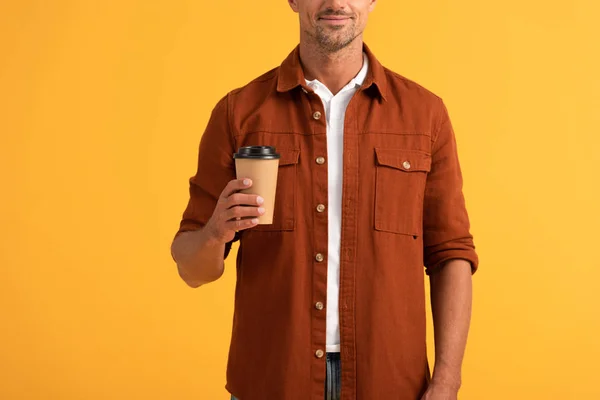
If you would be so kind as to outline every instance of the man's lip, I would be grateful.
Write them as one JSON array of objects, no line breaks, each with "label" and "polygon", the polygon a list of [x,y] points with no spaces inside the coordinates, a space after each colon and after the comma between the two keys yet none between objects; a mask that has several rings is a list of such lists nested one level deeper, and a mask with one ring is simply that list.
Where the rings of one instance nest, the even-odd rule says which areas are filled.
[{"label": "man's lip", "polygon": [[331,20],[341,20],[350,19],[350,17],[346,16],[322,16],[324,17],[320,17],[320,19]]}]

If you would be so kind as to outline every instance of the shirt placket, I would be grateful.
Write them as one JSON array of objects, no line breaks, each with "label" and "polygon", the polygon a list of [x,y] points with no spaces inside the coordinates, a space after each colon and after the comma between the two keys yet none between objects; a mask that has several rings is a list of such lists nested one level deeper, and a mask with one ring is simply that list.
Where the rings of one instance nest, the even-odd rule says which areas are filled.
[{"label": "shirt placket", "polygon": [[311,210],[313,222],[312,261],[312,303],[310,307],[312,311],[311,320],[311,333],[312,355],[306,355],[312,359],[311,369],[312,381],[311,398],[315,400],[322,400],[324,396],[324,384],[326,376],[326,313],[327,285],[328,224],[327,215],[328,177],[327,142],[326,129],[326,117],[324,107],[319,95],[304,88],[304,92],[307,97],[309,106],[307,118],[311,128],[310,137],[312,141],[311,167],[312,179],[312,190],[304,193],[311,193]]},{"label": "shirt placket", "polygon": [[358,204],[359,174],[359,141],[356,114],[361,93],[359,89],[351,99],[346,109],[344,121],[343,148],[342,221],[340,255],[340,291],[339,300],[341,367],[341,400],[354,400],[356,396],[356,330],[355,313],[356,301],[355,297],[356,261],[356,251],[358,244],[357,210]]}]

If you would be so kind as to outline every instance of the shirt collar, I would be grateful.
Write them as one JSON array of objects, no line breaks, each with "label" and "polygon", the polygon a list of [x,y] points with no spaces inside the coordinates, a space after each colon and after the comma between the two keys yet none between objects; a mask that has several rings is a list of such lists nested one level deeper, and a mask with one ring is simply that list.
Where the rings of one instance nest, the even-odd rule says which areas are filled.
[{"label": "shirt collar", "polygon": [[[364,60],[363,67],[359,73],[352,81],[356,84],[366,88],[375,87],[382,99],[386,99],[387,79],[386,72],[384,68],[375,57],[366,44],[363,44],[363,50],[365,55]],[[288,55],[281,65],[278,72],[277,92],[287,92],[300,86],[307,90],[308,89],[299,58],[299,45]]]},{"label": "shirt collar", "polygon": [[[347,91],[345,90],[355,89],[359,87],[364,83],[368,70],[368,58],[364,52],[363,54],[363,65],[361,69],[355,77],[342,88],[340,92]],[[320,87],[332,96],[334,96],[327,87],[323,83],[316,79],[310,81],[305,79],[305,83],[310,87]]]},{"label": "shirt collar", "polygon": [[357,76],[350,81],[350,84],[354,84],[354,85],[359,87],[362,86],[366,79],[369,68],[369,60],[367,55],[363,51],[363,65]]}]

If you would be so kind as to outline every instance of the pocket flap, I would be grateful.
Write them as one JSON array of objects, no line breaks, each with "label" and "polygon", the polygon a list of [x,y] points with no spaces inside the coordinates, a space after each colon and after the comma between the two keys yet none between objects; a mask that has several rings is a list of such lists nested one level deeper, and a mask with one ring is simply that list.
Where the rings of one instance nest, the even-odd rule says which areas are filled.
[{"label": "pocket flap", "polygon": [[278,149],[276,150],[281,156],[279,162],[279,166],[298,164],[300,151],[295,149]]},{"label": "pocket flap", "polygon": [[420,151],[412,150],[375,148],[376,157],[378,165],[386,166],[408,172],[429,172],[431,168],[431,156],[426,153]]}]

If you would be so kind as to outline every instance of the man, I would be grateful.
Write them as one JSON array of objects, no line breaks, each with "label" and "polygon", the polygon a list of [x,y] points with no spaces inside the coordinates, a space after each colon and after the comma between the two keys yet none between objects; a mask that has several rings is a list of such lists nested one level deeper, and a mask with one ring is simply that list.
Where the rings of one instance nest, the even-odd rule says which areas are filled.
[{"label": "man", "polygon": [[[363,31],[377,0],[287,0],[299,17],[301,31],[300,44],[279,67],[225,96],[214,109],[200,145],[197,174],[190,180],[190,200],[171,250],[181,276],[193,288],[220,278],[232,242],[239,240],[233,330],[228,362],[226,389],[239,400],[402,399],[455,400],[461,383],[461,366],[470,321],[471,276],[478,264],[462,192],[462,180],[453,130],[443,101],[426,89],[384,68],[363,42]],[[240,146],[273,145],[281,155],[275,204],[265,204],[262,197],[238,193],[252,184],[250,180],[236,180],[233,155]],[[435,365],[431,379],[426,354],[426,326],[423,265],[430,278],[435,335]],[[275,218],[272,225],[257,225],[256,217],[272,206]]]}]

